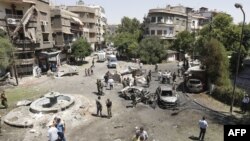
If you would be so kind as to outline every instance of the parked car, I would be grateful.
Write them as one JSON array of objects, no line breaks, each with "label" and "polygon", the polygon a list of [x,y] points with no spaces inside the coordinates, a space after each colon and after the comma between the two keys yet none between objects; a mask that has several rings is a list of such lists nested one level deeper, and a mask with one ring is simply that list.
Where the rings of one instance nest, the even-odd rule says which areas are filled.
[{"label": "parked car", "polygon": [[131,100],[131,95],[134,94],[135,94],[136,97],[141,97],[141,96],[146,94],[150,92],[146,89],[142,87],[136,86],[132,86],[130,87],[128,86],[124,88],[120,91],[121,95],[119,95],[127,100]]},{"label": "parked car", "polygon": [[202,80],[196,79],[189,79],[188,81],[187,79],[186,85],[189,92],[191,92],[196,93],[204,91],[203,90],[203,85],[201,81]]},{"label": "parked car", "polygon": [[156,94],[158,98],[158,103],[159,107],[167,108],[168,107],[176,107],[178,103],[178,94],[174,91],[173,90],[172,86],[170,85],[163,85],[159,86],[156,90]]}]

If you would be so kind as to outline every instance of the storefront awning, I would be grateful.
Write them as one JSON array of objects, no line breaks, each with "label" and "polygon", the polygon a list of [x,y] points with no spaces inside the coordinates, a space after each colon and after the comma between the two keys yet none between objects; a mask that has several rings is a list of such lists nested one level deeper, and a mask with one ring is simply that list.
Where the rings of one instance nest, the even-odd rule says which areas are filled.
[{"label": "storefront awning", "polygon": [[83,25],[82,21],[78,18],[74,17],[71,17],[75,22],[81,25]]}]

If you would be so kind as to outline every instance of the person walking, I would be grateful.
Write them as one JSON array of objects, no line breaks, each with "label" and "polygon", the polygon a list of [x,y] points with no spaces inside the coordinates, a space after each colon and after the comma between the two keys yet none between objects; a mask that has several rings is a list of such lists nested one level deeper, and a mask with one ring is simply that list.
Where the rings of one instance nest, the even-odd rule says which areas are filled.
[{"label": "person walking", "polygon": [[246,93],[242,101],[242,105],[241,110],[242,108],[242,113],[245,114],[247,110],[247,107],[249,103],[249,97]]},{"label": "person walking", "polygon": [[101,97],[99,95],[98,98],[96,101],[97,110],[97,114],[95,115],[99,116],[102,116],[102,105],[100,99],[101,101]]},{"label": "person walking", "polygon": [[90,69],[91,71],[91,75],[93,75],[94,74],[92,66]]},{"label": "person walking", "polygon": [[203,141],[205,136],[206,130],[208,126],[208,124],[204,115],[200,121],[199,119],[199,125],[200,129],[199,140],[202,141]]},{"label": "person walking", "polygon": [[88,68],[88,76],[90,76],[90,68]]},{"label": "person walking", "polygon": [[177,76],[175,72],[174,72],[172,76],[172,82],[174,83],[176,79],[176,75]]},{"label": "person walking", "polygon": [[111,112],[112,105],[112,101],[109,99],[107,99],[106,104],[108,117],[109,118],[113,117],[112,116],[112,110]]},{"label": "person walking", "polygon": [[151,76],[147,75],[146,79],[147,83],[147,86],[150,87],[150,77]]},{"label": "person walking", "polygon": [[56,128],[54,123],[52,122],[49,123],[48,136],[48,141],[58,141],[58,129]]},{"label": "person walking", "polygon": [[92,63],[92,67],[95,67],[94,62],[95,64],[94,59],[93,57]]},{"label": "person walking", "polygon": [[56,127],[58,131],[59,140],[62,141],[66,141],[64,134],[65,134],[65,123],[60,119],[62,118],[57,118],[56,121]]},{"label": "person walking", "polygon": [[151,70],[149,70],[148,75],[150,79],[151,82],[151,75],[152,77]]},{"label": "person walking", "polygon": [[85,76],[88,76],[88,73],[86,67],[85,70]]}]

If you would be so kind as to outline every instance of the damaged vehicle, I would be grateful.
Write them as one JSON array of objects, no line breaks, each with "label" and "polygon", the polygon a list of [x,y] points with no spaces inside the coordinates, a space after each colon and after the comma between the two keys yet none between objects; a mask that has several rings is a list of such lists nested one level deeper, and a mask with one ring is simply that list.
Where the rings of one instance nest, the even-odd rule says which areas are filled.
[{"label": "damaged vehicle", "polygon": [[131,87],[128,86],[124,88],[120,91],[120,96],[126,99],[127,100],[132,100],[131,96],[134,94],[136,98],[137,97],[141,97],[148,94],[149,92],[148,90],[142,87],[135,86],[131,86]]},{"label": "damaged vehicle", "polygon": [[159,107],[165,108],[172,107],[176,107],[178,104],[178,95],[173,89],[171,85],[161,85],[163,86],[159,86],[156,90],[156,94],[158,98],[158,103]]}]

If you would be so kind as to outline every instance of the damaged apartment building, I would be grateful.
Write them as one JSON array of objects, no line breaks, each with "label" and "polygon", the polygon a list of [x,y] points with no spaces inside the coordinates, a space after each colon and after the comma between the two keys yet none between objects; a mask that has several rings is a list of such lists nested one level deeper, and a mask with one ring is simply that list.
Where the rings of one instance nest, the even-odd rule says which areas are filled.
[{"label": "damaged apartment building", "polygon": [[0,26],[4,28],[7,32],[15,48],[14,53],[15,57],[15,61],[17,72],[19,76],[28,75],[32,75],[34,69],[36,65],[43,69],[48,69],[47,58],[39,58],[39,55],[43,52],[50,52],[53,47],[51,29],[49,0],[0,0]]},{"label": "damaged apartment building", "polygon": [[[76,6],[54,6],[47,0],[0,0],[0,28],[5,30],[9,36],[11,41],[15,48],[14,52],[16,68],[18,76],[32,75],[36,76],[38,68],[40,68],[42,72],[47,72],[53,66],[59,66],[63,63],[66,62],[70,53],[73,42],[80,37],[83,37],[90,43],[93,50],[102,45],[104,41],[104,37],[106,30],[107,21],[104,10],[101,6],[93,5],[86,5],[80,0]],[[14,71],[11,71],[13,76]]]}]

